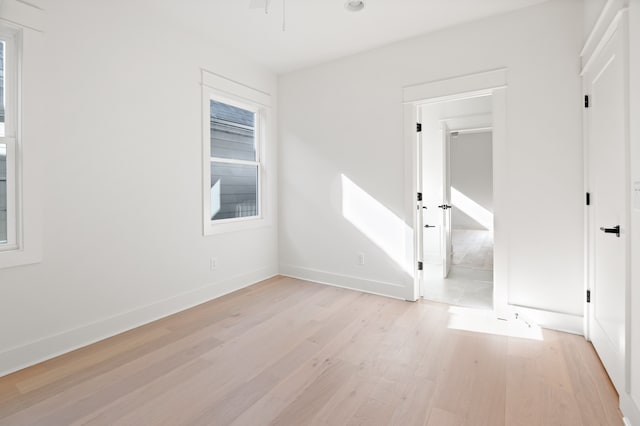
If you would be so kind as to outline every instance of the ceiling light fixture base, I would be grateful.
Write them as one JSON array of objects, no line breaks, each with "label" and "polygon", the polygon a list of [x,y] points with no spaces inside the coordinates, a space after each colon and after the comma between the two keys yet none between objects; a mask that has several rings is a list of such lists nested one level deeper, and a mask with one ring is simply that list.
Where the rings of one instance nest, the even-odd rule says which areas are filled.
[{"label": "ceiling light fixture base", "polygon": [[345,4],[345,9],[351,12],[357,12],[362,10],[365,6],[365,4],[363,0],[348,0]]}]

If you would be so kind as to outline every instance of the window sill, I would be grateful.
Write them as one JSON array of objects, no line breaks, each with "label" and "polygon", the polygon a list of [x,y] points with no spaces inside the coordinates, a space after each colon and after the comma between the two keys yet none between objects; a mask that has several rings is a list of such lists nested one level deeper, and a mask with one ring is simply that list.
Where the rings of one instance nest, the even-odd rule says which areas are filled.
[{"label": "window sill", "polygon": [[14,267],[38,263],[42,261],[41,251],[39,250],[15,249],[7,248],[0,251],[0,269],[4,269]]},{"label": "window sill", "polygon": [[264,218],[257,218],[227,222],[225,223],[208,222],[205,226],[204,233],[205,236],[221,234],[235,232],[239,232],[269,227],[271,224],[268,220]]}]

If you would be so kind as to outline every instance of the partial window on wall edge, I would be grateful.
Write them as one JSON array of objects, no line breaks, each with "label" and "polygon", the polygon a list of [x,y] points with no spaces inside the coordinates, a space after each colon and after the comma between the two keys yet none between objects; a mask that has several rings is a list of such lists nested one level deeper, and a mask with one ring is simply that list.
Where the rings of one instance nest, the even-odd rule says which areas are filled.
[{"label": "partial window on wall edge", "polygon": [[17,105],[18,80],[17,71],[17,50],[18,46],[15,40],[15,32],[0,25],[0,252],[10,251],[19,248],[17,225],[18,221],[17,172],[18,163],[16,155],[17,149],[17,131],[16,127],[18,110]]}]

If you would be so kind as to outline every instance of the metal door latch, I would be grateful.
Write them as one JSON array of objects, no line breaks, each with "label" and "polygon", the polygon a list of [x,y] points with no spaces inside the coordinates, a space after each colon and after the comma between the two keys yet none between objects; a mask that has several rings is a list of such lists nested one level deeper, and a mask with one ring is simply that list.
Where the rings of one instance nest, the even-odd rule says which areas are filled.
[{"label": "metal door latch", "polygon": [[620,227],[618,224],[617,226],[610,228],[600,227],[600,230],[604,232],[604,233],[615,234],[619,239],[620,235]]}]

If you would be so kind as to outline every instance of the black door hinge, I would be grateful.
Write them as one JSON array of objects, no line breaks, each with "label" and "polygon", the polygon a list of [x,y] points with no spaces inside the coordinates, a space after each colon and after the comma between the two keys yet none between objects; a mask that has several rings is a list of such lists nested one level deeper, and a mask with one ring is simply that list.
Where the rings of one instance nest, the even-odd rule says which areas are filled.
[{"label": "black door hinge", "polygon": [[417,132],[421,132],[422,130],[422,124],[420,123],[416,123],[416,130]]},{"label": "black door hinge", "polygon": [[586,205],[589,206],[590,206],[591,202],[590,194],[588,191],[586,194]]},{"label": "black door hinge", "polygon": [[587,303],[591,303],[591,291],[589,290],[587,290],[586,295],[586,299]]},{"label": "black door hinge", "polygon": [[590,99],[589,95],[584,95],[584,106],[585,108],[589,108],[590,106]]},{"label": "black door hinge", "polygon": [[422,201],[422,194],[423,193],[419,192],[417,194],[417,201]]},{"label": "black door hinge", "polygon": [[423,269],[423,262],[421,261],[418,262],[418,268],[416,268],[420,271],[424,270]]}]

